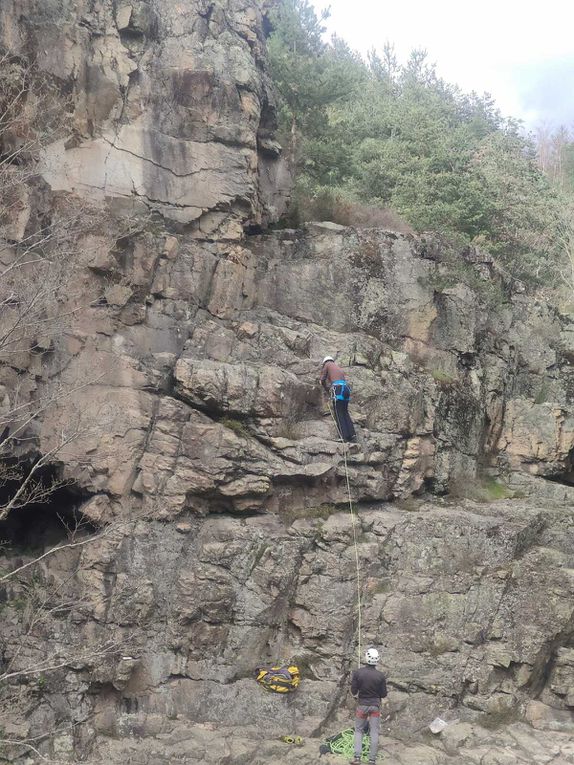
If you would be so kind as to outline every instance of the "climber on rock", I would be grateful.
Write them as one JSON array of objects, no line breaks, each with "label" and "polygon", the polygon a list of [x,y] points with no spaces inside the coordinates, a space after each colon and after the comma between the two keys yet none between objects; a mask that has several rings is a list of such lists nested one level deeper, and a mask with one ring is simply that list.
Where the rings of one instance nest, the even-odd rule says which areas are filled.
[{"label": "climber on rock", "polygon": [[365,723],[369,722],[370,742],[369,758],[368,762],[372,765],[376,762],[380,722],[381,700],[387,697],[386,676],[375,667],[379,661],[379,652],[373,648],[369,648],[365,654],[365,665],[352,673],[351,690],[352,695],[358,699],[358,705],[356,709],[354,745],[354,758],[350,765],[360,765],[361,761],[363,735],[365,731]]},{"label": "climber on rock", "polygon": [[344,442],[356,442],[356,437],[354,426],[349,414],[348,409],[350,397],[350,389],[343,371],[336,363],[332,356],[326,356],[323,361],[320,381],[322,386],[330,395],[340,436]]}]

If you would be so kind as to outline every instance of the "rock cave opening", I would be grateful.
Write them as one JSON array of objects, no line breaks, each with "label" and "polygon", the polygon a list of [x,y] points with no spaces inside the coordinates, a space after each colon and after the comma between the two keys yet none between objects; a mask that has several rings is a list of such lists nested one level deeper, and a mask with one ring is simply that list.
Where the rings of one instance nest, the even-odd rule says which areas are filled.
[{"label": "rock cave opening", "polygon": [[260,223],[255,223],[248,221],[243,225],[243,229],[244,233],[247,237],[252,236],[259,236],[264,234],[266,230]]},{"label": "rock cave opening", "polygon": [[[82,515],[79,508],[88,496],[75,483],[60,481],[55,467],[51,466],[39,472],[38,481],[43,490],[40,500],[32,497],[29,502],[12,510],[4,520],[0,521],[0,548],[19,553],[43,549],[67,540],[72,533],[92,533],[98,529]],[[5,481],[0,488],[0,507],[5,506],[13,496],[18,487],[18,480]]]},{"label": "rock cave opening", "polygon": [[574,447],[572,447],[569,452],[567,457],[564,462],[564,468],[560,471],[543,477],[548,481],[566,485],[569,486],[574,486]]}]

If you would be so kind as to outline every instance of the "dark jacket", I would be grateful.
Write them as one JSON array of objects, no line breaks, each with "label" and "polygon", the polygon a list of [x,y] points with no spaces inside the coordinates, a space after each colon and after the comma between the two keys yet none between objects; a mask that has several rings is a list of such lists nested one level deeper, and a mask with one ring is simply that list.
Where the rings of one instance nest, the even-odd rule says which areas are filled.
[{"label": "dark jacket", "polygon": [[322,386],[325,388],[329,388],[334,381],[347,379],[342,369],[334,362],[329,361],[324,364],[322,370],[320,381]]},{"label": "dark jacket", "polygon": [[358,700],[360,705],[369,706],[378,706],[382,698],[387,696],[386,678],[384,674],[371,665],[365,665],[352,673],[351,691],[354,696],[358,695]]}]

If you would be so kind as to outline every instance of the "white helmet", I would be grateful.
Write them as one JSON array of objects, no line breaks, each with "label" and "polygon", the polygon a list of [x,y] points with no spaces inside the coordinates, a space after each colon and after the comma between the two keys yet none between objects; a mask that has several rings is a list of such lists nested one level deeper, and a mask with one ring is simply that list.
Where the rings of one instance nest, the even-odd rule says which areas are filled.
[{"label": "white helmet", "polygon": [[333,362],[336,360],[331,356],[326,356],[323,360],[322,365],[323,365],[329,361]]},{"label": "white helmet", "polygon": [[376,665],[379,661],[379,652],[373,648],[368,648],[365,654],[365,660],[366,664],[371,665]]}]

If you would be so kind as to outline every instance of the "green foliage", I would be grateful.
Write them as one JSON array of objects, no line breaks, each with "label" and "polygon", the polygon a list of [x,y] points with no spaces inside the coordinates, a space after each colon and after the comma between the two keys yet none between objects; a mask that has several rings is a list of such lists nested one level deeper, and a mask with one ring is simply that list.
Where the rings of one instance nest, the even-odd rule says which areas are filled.
[{"label": "green foliage", "polygon": [[219,422],[227,428],[231,430],[239,436],[244,437],[249,437],[250,433],[248,427],[244,423],[239,420],[226,416],[220,419]]},{"label": "green foliage", "polygon": [[439,369],[431,369],[431,375],[437,384],[441,387],[449,387],[453,385],[457,382],[456,378],[450,375],[443,370]]},{"label": "green foliage", "polygon": [[[271,15],[273,30],[268,43],[272,74],[281,98],[280,111],[280,126],[284,140],[289,142],[291,160],[293,167],[303,164],[316,167],[312,174],[316,175],[327,160],[325,153],[329,149],[319,143],[320,139],[329,131],[327,110],[330,105],[345,101],[358,86],[359,81],[364,74],[364,68],[359,57],[351,51],[343,41],[335,39],[329,46],[321,41],[324,30],[323,21],[329,16],[327,11],[318,18],[309,0],[282,0]],[[344,147],[338,145],[338,155],[342,162],[344,155]]]},{"label": "green foliage", "polygon": [[470,262],[460,255],[465,251],[464,237],[459,234],[452,234],[448,240],[443,239],[441,243],[439,267],[426,277],[419,279],[423,285],[433,288],[435,292],[440,293],[461,284],[467,285],[481,300],[487,309],[498,311],[508,300],[505,283],[501,280],[485,278],[483,274]]},{"label": "green foliage", "polygon": [[[533,144],[521,134],[516,122],[502,118],[489,96],[468,95],[441,79],[422,51],[414,51],[404,65],[399,64],[390,45],[379,55],[372,51],[366,63],[341,40],[322,41],[324,15],[318,19],[308,0],[282,0],[273,20],[274,28],[269,45],[274,78],[280,94],[283,140],[290,148],[291,163],[297,178],[296,204],[306,207],[309,200],[315,205],[317,216],[329,216],[338,206],[320,203],[330,190],[340,200],[393,210],[417,231],[433,230],[477,244],[493,253],[511,275],[531,286],[549,282],[556,277],[556,260],[561,257],[555,231],[561,201],[539,168]],[[570,160],[574,179],[574,150],[564,149],[563,157]]]},{"label": "green foliage", "polygon": [[326,520],[329,516],[342,511],[335,505],[326,503],[317,506],[309,507],[294,507],[283,514],[289,523],[302,519],[317,519]]},{"label": "green foliage", "polygon": [[469,478],[451,483],[449,492],[452,497],[470,499],[474,501],[487,503],[507,499],[511,499],[517,496],[511,489],[493,478],[487,477],[473,479]]},{"label": "green foliage", "polygon": [[537,157],[538,163],[556,193],[558,200],[558,208],[554,218],[554,223],[549,232],[558,255],[554,264],[556,279],[563,292],[562,299],[569,300],[574,288],[574,134],[563,126],[550,131],[544,127],[539,128],[537,136]]},{"label": "green foliage", "polygon": [[367,204],[359,201],[356,194],[351,195],[345,188],[332,187],[320,185],[306,184],[300,181],[293,195],[289,214],[284,223],[290,227],[300,227],[304,221],[326,220],[347,226],[370,227],[380,227],[407,234],[413,234],[414,230],[401,216],[388,207]]},{"label": "green foliage", "polygon": [[488,497],[493,500],[498,500],[510,498],[514,496],[513,492],[506,486],[493,479],[483,482],[483,487]]}]

